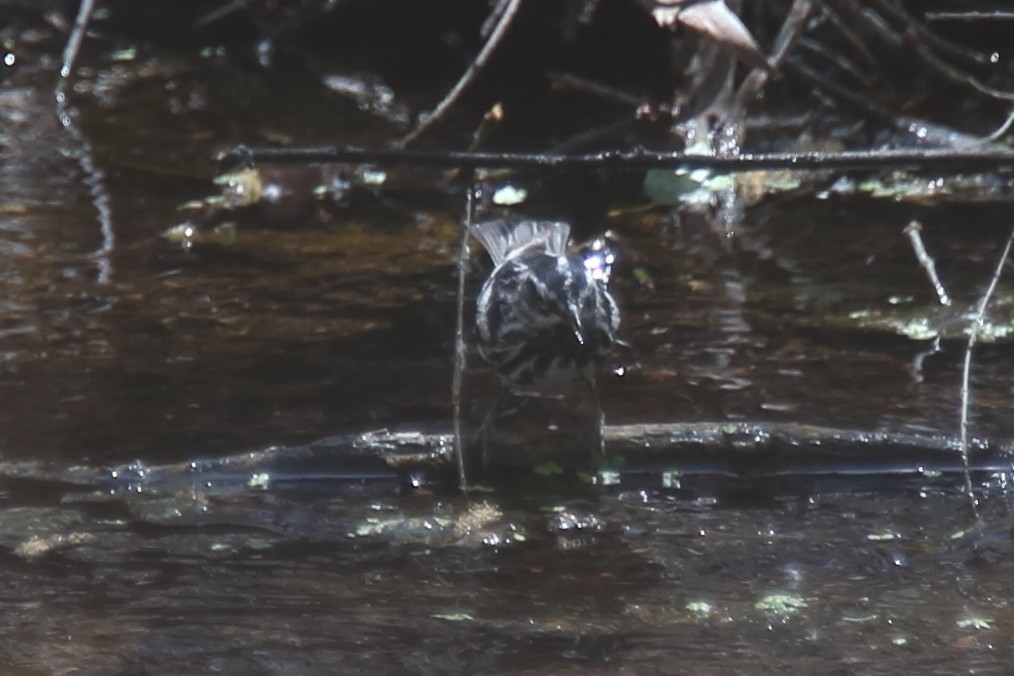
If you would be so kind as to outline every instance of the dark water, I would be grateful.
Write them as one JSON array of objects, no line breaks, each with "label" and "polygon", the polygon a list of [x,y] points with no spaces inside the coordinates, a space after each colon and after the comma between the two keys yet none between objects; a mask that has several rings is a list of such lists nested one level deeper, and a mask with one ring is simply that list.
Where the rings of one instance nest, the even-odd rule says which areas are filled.
[{"label": "dark water", "polygon": [[[35,559],[24,548],[4,557],[6,665],[44,673],[156,673],[222,671],[229,673],[459,672],[558,673],[749,673],[792,672],[893,673],[913,667],[921,673],[1004,672],[1009,655],[1009,516],[990,509],[993,523],[1007,523],[999,533],[953,539],[968,522],[962,498],[946,490],[865,490],[854,483],[810,496],[778,496],[775,486],[768,500],[737,507],[732,499],[715,500],[704,492],[623,491],[579,497],[528,494],[466,505],[454,500],[398,500],[380,487],[343,485],[342,489],[172,500],[172,506],[136,503],[124,514],[117,506],[9,508],[7,525],[34,517],[48,524],[35,532],[62,529],[77,539]],[[201,510],[206,516],[204,527],[188,526]]]},{"label": "dark water", "polygon": [[[695,673],[1006,673],[1012,655],[1010,473],[977,473],[985,526],[976,531],[957,477],[913,470],[903,477],[862,473],[865,455],[825,476],[687,476],[663,489],[657,476],[625,477],[618,487],[594,488],[523,472],[504,479],[494,493],[467,501],[445,487],[406,493],[390,471],[336,477],[294,459],[284,472],[247,467],[249,479],[224,486],[197,470],[185,481],[162,466],[387,427],[448,428],[461,193],[431,174],[421,188],[360,193],[349,207],[321,216],[314,205],[225,215],[236,234],[184,248],[161,234],[190,217],[178,206],[214,192],[212,153],[235,142],[278,137],[368,143],[389,129],[345,99],[322,94],[315,83],[290,83],[280,97],[273,82],[214,55],[196,59],[145,50],[127,59],[108,44],[94,48],[81,69],[71,109],[87,143],[61,127],[52,108],[58,34],[34,40],[8,27],[20,61],[0,85],[0,443],[4,478],[0,518],[0,663],[5,673]],[[623,377],[604,375],[599,394],[610,424],[758,420],[880,431],[957,434],[962,342],[929,343],[847,321],[854,313],[931,308],[935,299],[900,230],[917,218],[957,306],[970,308],[987,283],[1010,222],[1007,205],[936,206],[811,195],[770,199],[748,210],[731,235],[635,202],[597,213],[578,229],[616,232],[621,256],[614,286],[623,308]],[[1006,443],[1013,362],[1007,345],[982,345],[975,357],[973,434]],[[466,381],[466,415],[475,426],[495,394],[495,381],[478,368]],[[586,203],[603,190],[601,177],[577,177],[547,203]],[[112,219],[103,229],[95,194],[108,196]],[[90,161],[105,173],[95,190]]]}]

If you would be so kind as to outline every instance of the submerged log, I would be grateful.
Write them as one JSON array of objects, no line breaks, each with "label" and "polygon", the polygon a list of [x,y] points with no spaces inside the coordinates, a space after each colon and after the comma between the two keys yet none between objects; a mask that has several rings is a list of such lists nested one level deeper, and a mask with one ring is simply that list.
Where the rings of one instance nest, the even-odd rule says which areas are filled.
[{"label": "submerged log", "polygon": [[[751,422],[694,422],[605,426],[605,463],[594,464],[600,459],[584,450],[577,470],[598,471],[604,466],[617,477],[673,473],[718,475],[745,479],[794,475],[962,473],[959,438],[940,434],[860,430],[793,423]],[[279,446],[217,458],[151,466],[138,462],[112,467],[61,467],[39,462],[0,462],[0,478],[8,482],[43,481],[113,492],[203,492],[226,493],[282,486],[300,486],[313,482],[398,481],[415,472],[431,472],[452,479],[456,462],[454,438],[448,431],[380,430],[323,439],[307,445]],[[560,434],[498,439],[498,459],[507,458],[513,468],[560,461]],[[1014,442],[983,439],[970,440],[972,471],[1011,471]]]}]

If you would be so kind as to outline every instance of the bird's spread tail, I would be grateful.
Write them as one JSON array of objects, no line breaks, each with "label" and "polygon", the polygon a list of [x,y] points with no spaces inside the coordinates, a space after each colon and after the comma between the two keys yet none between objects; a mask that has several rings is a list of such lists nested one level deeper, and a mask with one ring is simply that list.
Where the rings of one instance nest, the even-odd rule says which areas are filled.
[{"label": "bird's spread tail", "polygon": [[569,224],[558,221],[531,221],[527,220],[517,221],[496,220],[478,223],[471,226],[470,233],[481,242],[491,257],[495,265],[499,265],[505,260],[518,252],[534,246],[543,246],[550,255],[564,255],[570,232]]}]

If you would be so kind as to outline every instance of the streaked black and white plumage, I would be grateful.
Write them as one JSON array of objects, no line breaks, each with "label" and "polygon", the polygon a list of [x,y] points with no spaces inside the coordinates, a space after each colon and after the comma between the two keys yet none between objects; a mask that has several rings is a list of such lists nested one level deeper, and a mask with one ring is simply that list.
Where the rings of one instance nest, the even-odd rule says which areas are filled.
[{"label": "streaked black and white plumage", "polygon": [[568,249],[570,226],[565,222],[524,220],[514,221],[497,220],[472,225],[471,232],[491,256],[495,267],[479,293],[477,305],[477,323],[480,352],[496,371],[509,391],[516,394],[544,396],[563,396],[582,380],[594,386],[595,369],[607,359],[615,343],[619,320],[617,305],[607,290],[608,270],[600,256],[581,257]]}]

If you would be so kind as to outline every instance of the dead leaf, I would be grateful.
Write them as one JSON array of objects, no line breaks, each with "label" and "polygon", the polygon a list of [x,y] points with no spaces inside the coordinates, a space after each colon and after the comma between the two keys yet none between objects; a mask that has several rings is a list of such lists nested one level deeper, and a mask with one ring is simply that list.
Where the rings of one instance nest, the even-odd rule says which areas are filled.
[{"label": "dead leaf", "polygon": [[652,10],[652,15],[660,27],[670,27],[677,23],[707,37],[732,50],[740,60],[751,66],[773,70],[752,35],[734,12],[730,10],[723,0],[658,0]]}]

